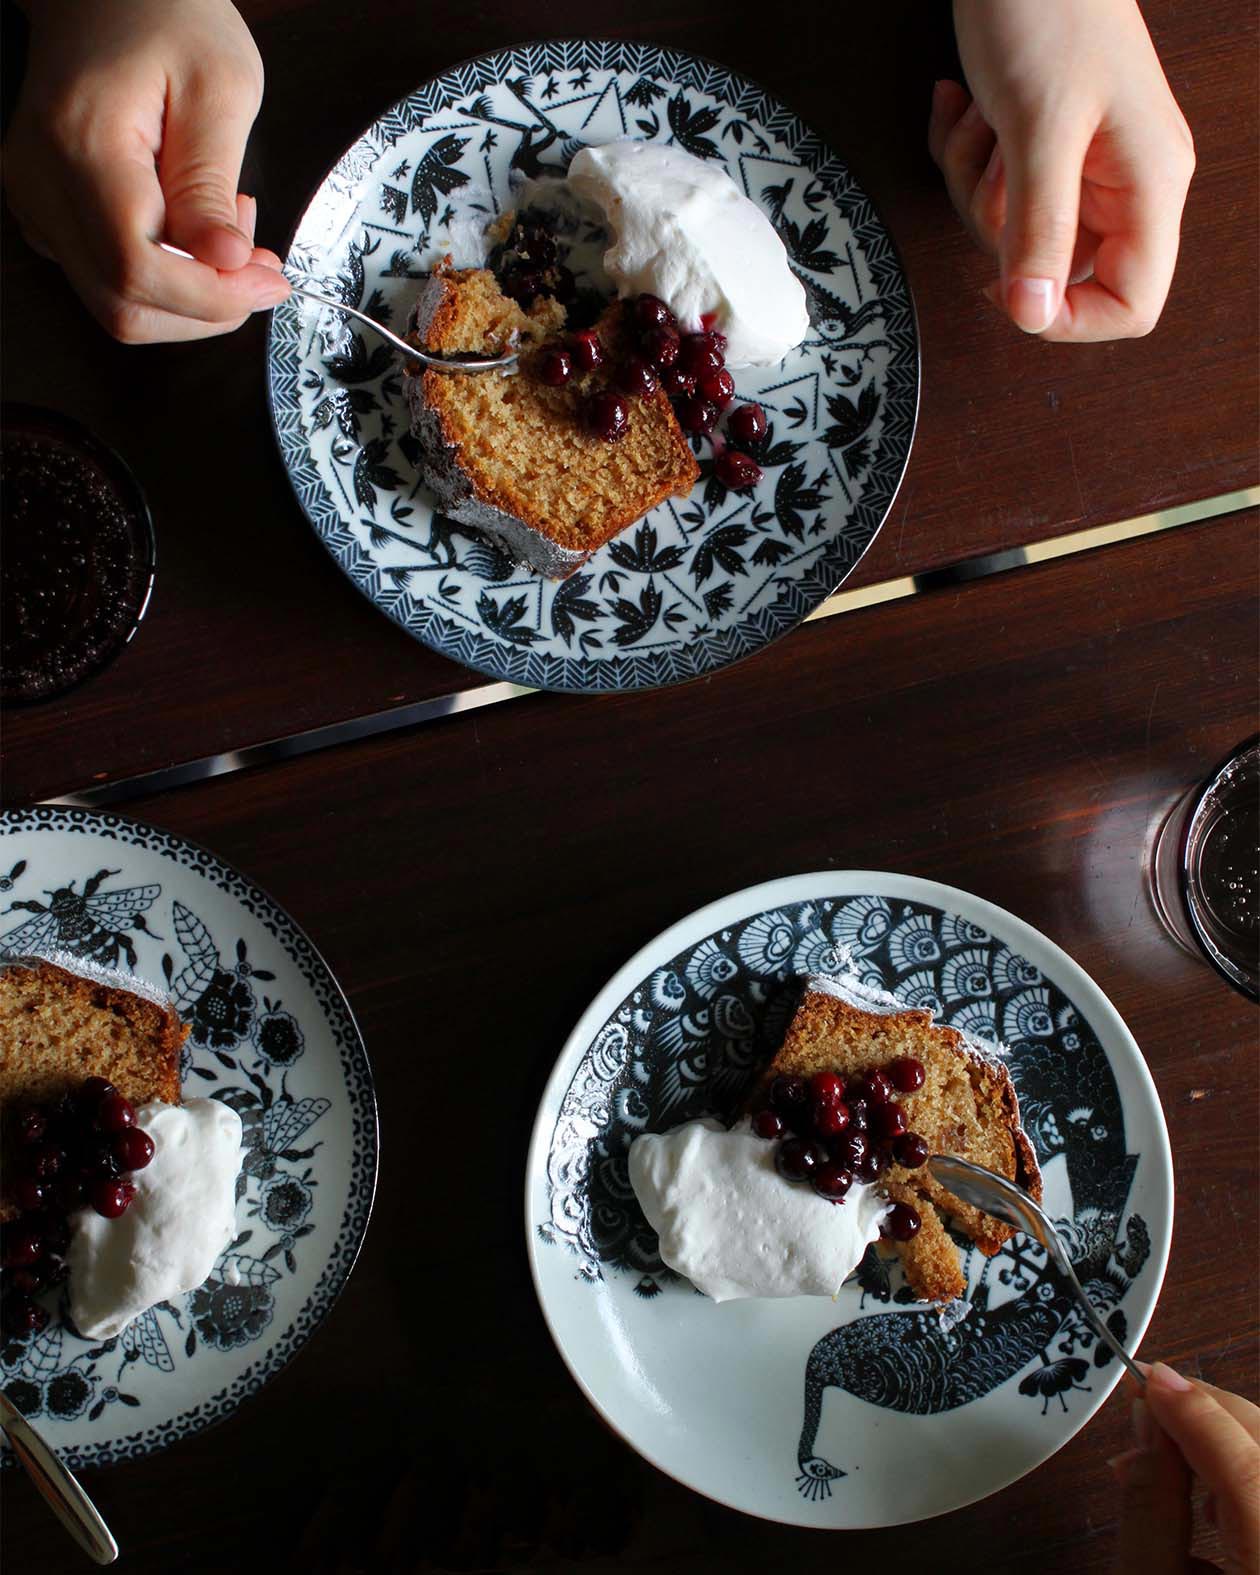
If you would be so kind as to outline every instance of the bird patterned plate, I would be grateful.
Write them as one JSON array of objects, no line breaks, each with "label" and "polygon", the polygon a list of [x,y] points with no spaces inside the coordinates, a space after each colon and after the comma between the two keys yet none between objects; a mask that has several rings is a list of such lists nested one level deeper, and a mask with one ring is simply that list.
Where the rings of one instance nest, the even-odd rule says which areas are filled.
[{"label": "bird patterned plate", "polygon": [[202,1287],[152,1307],[114,1339],[81,1338],[68,1320],[65,1290],[43,1294],[51,1316],[41,1333],[0,1343],[0,1386],[72,1468],[113,1463],[151,1453],[228,1416],[294,1356],[330,1310],[355,1261],[372,1206],[377,1167],[377,1121],[371,1074],[358,1030],[340,989],[309,940],[267,895],[199,846],[117,815],[39,806],[0,814],[0,957],[33,953],[166,995],[189,1027],[182,1067],[183,1096],[219,1099],[239,1112],[244,1126],[244,1163],[237,1184],[237,1234]]},{"label": "bird patterned plate", "polygon": [[717,1501],[772,1520],[824,1529],[887,1526],[941,1514],[997,1491],[1045,1461],[1086,1423],[1121,1376],[1121,1368],[1084,1322],[1042,1249],[1020,1234],[990,1260],[959,1238],[969,1282],[965,1298],[943,1310],[916,1303],[897,1270],[872,1249],[837,1297],[712,1302],[666,1268],[628,1182],[627,1151],[634,1138],[708,1113],[730,1118],[754,1074],[780,1044],[796,1000],[793,981],[805,974],[848,972],[977,1036],[1005,1044],[1025,1126],[1044,1170],[1045,1198],[1087,1291],[1118,1337],[1135,1350],[1150,1319],[1166,1266],[1172,1223],[1172,1168],[1162,1112],[1143,1058],[1120,1017],[1092,980],[1053,943],[1006,911],[956,889],[900,875],[859,871],[795,876],[732,895],[675,924],[625,965],[589,1007],[563,1050],[540,1104],[526,1171],[526,1226],[532,1273],[546,1320],[571,1373],[611,1426],[657,1467]]},{"label": "bird patterned plate", "polygon": [[344,315],[293,297],[273,314],[268,347],[270,401],[278,443],[295,492],[323,544],[358,588],[408,632],[449,657],[501,680],[547,689],[590,691],[648,688],[706,674],[755,651],[796,625],[844,580],[886,518],[909,455],[918,400],[918,342],[909,292],[888,233],[842,163],[794,114],[755,84],[708,60],[635,42],[573,40],[509,48],[451,69],[382,114],[334,166],[298,223],[286,264],[293,275],[400,331],[424,273],[449,252],[459,264],[480,262],[483,228],[514,201],[519,179],[563,175],[578,149],[628,137],[669,144],[721,166],[771,218],[810,300],[808,339],[776,367],[736,372],[737,397],[762,403],[770,425],[752,451],[764,475],[756,489],[729,493],[715,477],[710,442],[695,438],[702,475],[689,497],[667,501],[609,543],[566,581],[552,582],[514,564],[475,531],[435,512],[419,481],[395,352]]}]

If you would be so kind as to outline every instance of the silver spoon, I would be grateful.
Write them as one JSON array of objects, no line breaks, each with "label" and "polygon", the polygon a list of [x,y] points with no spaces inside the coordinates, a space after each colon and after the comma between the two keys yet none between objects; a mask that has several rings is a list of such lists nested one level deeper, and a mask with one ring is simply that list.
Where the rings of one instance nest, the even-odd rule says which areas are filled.
[{"label": "silver spoon", "polygon": [[1098,1314],[1079,1283],[1064,1245],[1049,1217],[1024,1190],[1004,1177],[985,1168],[953,1156],[934,1155],[926,1162],[934,1177],[959,1199],[1023,1231],[1044,1247],[1060,1272],[1068,1282],[1087,1320],[1097,1336],[1108,1346],[1144,1390],[1146,1383],[1145,1377]]},{"label": "silver spoon", "polygon": [[4,1393],[0,1390],[0,1423],[16,1455],[30,1476],[36,1488],[73,1538],[96,1563],[106,1565],[115,1561],[119,1553],[118,1546],[102,1517],[76,1479],[37,1430],[23,1416]]},{"label": "silver spoon", "polygon": [[420,350],[363,312],[340,301],[323,295],[305,286],[299,286],[290,279],[289,284],[294,293],[332,309],[343,312],[366,325],[403,355],[435,370],[446,372],[476,373],[504,369],[515,364],[519,358],[516,352],[497,357],[440,357]]}]

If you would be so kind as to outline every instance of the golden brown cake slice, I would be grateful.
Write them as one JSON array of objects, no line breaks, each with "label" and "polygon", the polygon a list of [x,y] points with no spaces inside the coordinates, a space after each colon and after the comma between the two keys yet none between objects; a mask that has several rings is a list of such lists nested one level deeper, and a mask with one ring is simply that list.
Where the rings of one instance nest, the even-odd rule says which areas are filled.
[{"label": "golden brown cake slice", "polygon": [[480,529],[495,540],[509,556],[552,578],[566,578],[603,544],[669,496],[688,494],[700,472],[664,391],[625,400],[629,427],[615,442],[593,432],[587,413],[591,400],[608,387],[608,374],[628,345],[624,305],[615,302],[595,327],[605,353],[605,365],[553,388],[535,376],[530,350],[562,328],[565,308],[541,296],[525,311],[502,293],[490,271],[438,269],[427,282],[412,314],[409,335],[416,344],[435,353],[497,354],[522,346],[527,350],[515,372],[466,375],[411,368],[405,377],[413,430],[423,454],[421,473],[444,515]]},{"label": "golden brown cake slice", "polygon": [[[7,1116],[26,1105],[47,1103],[76,1088],[90,1076],[107,1078],[135,1107],[154,1099],[177,1105],[180,1101],[180,1053],[188,1032],[174,1010],[138,993],[84,977],[43,960],[38,967],[0,966],[0,1132]],[[0,1202],[0,1219],[15,1212]]]},{"label": "golden brown cake slice", "polygon": [[[780,1051],[760,1077],[750,1100],[753,1108],[764,1103],[771,1083],[779,1074],[809,1079],[817,1072],[835,1072],[847,1080],[865,1077],[904,1057],[920,1061],[925,1075],[921,1088],[894,1096],[904,1109],[909,1129],[923,1137],[930,1152],[959,1156],[1006,1176],[1041,1201],[1042,1180],[1034,1152],[1020,1124],[1017,1098],[1009,1073],[999,1059],[949,1026],[934,1024],[928,1010],[898,1008],[894,1001],[827,977],[811,977]],[[1013,1229],[956,1198],[932,1178],[926,1166],[909,1169],[893,1163],[878,1182],[894,1201],[909,1204],[920,1216],[921,1228],[909,1241],[888,1243],[901,1259],[909,1285],[922,1300],[947,1301],[966,1291],[959,1253],[942,1224],[945,1215],[989,1257],[1014,1235]]]}]

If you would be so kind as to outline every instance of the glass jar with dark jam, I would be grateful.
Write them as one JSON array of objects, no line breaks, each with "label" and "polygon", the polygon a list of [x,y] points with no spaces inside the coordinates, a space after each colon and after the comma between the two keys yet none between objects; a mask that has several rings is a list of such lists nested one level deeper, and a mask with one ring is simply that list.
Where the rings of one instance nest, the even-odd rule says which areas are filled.
[{"label": "glass jar with dark jam", "polygon": [[17,404],[6,404],[0,417],[0,701],[11,705],[51,699],[87,679],[110,663],[133,636],[146,609],[153,583],[155,548],[151,518],[140,488],[121,459],[80,425],[54,412]]}]

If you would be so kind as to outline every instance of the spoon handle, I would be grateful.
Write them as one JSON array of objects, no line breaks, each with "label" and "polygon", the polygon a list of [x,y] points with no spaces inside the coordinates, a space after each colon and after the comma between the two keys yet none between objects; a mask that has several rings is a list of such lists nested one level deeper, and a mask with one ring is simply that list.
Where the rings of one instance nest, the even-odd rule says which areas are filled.
[{"label": "spoon handle", "polygon": [[4,1393],[0,1390],[0,1422],[15,1453],[41,1495],[74,1539],[97,1564],[105,1565],[114,1562],[120,1553],[117,1544],[100,1514],[77,1480],[39,1433],[16,1408]]},{"label": "spoon handle", "polygon": [[1140,1389],[1145,1390],[1146,1378],[1098,1313],[1079,1282],[1067,1252],[1056,1232],[1051,1228],[1050,1234],[1052,1239],[1044,1241],[1056,1266],[1072,1287],[1081,1311],[1095,1333],[1111,1350],[1137,1382]]}]

